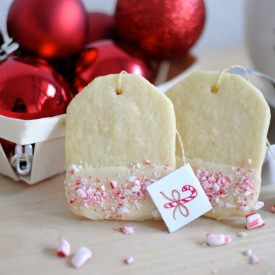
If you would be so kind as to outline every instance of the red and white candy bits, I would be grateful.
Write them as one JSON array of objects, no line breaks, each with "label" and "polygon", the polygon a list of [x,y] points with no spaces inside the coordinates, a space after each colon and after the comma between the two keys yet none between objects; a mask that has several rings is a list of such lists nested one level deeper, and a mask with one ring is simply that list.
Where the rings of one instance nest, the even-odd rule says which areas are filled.
[{"label": "red and white candy bits", "polygon": [[119,229],[120,232],[125,235],[133,235],[134,233],[134,227],[130,226],[121,226]]},{"label": "red and white candy bits", "polygon": [[260,262],[258,257],[256,256],[252,250],[253,249],[247,249],[243,251],[242,254],[246,256],[248,256],[249,260],[249,263],[253,265],[256,265],[260,263],[258,262]]},{"label": "red and white candy bits", "polygon": [[129,265],[130,265],[134,263],[134,257],[132,256],[130,256],[126,258],[122,261],[126,264]]},{"label": "red and white candy bits", "polygon": [[254,229],[260,227],[261,227],[265,224],[260,214],[258,213],[253,213],[246,216],[246,228],[249,229]]},{"label": "red and white candy bits", "polygon": [[206,241],[209,246],[216,246],[229,245],[227,244],[231,243],[232,239],[230,235],[220,234],[208,233],[206,236]]},{"label": "red and white candy bits", "polygon": [[271,212],[274,213],[275,213],[275,204],[273,204],[270,209]]},{"label": "red and white candy bits", "polygon": [[117,181],[113,180],[111,180],[110,182],[110,186],[113,190],[114,189],[116,188],[118,184]]},{"label": "red and white candy bits", "polygon": [[264,202],[262,201],[258,201],[254,204],[253,209],[254,211],[258,211],[260,209],[264,207]]},{"label": "red and white candy bits", "polygon": [[254,254],[253,253],[252,249],[247,249],[243,251],[242,254],[246,256],[250,257]]},{"label": "red and white candy bits", "polygon": [[66,257],[70,256],[71,251],[70,244],[67,240],[63,239],[59,241],[57,248],[57,255],[60,257]]},{"label": "red and white candy bits", "polygon": [[73,267],[75,268],[79,268],[85,264],[92,256],[92,254],[91,250],[86,247],[82,246],[83,247],[80,247],[74,257],[73,257],[71,262]]},{"label": "red and white candy bits", "polygon": [[260,263],[258,262],[260,262],[258,257],[255,255],[251,255],[249,258],[249,263],[253,265],[256,265]]}]

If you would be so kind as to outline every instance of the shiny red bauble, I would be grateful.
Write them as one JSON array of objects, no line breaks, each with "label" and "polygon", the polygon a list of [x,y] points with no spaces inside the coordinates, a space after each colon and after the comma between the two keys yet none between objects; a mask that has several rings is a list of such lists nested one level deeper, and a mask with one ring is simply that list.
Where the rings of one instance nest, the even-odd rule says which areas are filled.
[{"label": "shiny red bauble", "polygon": [[85,42],[88,29],[88,25],[86,12],[81,0],[14,0],[10,8],[7,21],[8,33],[16,42],[18,42],[21,48],[37,55],[43,58],[50,59],[67,57],[73,54],[82,48]]},{"label": "shiny red bauble", "polygon": [[115,13],[115,27],[118,38],[135,46],[142,51],[149,57],[161,59],[169,58],[180,55],[188,50],[198,39],[202,32],[205,21],[205,6],[203,0],[156,0],[152,1],[142,0],[118,0]]},{"label": "shiny red bauble", "polygon": [[110,40],[104,40],[88,44],[80,53],[75,64],[75,68],[74,73],[75,77],[74,84],[74,88],[79,92],[90,82],[96,77],[111,74],[119,73],[123,71],[130,73],[138,74],[150,80],[152,79],[152,74],[143,60],[137,58],[130,55],[117,46],[115,43]]},{"label": "shiny red bauble", "polygon": [[34,119],[48,117],[62,114],[66,112],[66,108],[71,98],[72,97],[68,88],[62,77],[55,71],[44,61],[36,58],[28,57],[20,57],[10,56],[7,60],[0,64],[0,115],[21,119]]},{"label": "shiny red bauble", "polygon": [[92,12],[87,15],[88,17],[88,25],[89,31],[87,37],[87,42],[94,42],[99,40],[110,39],[113,37],[114,27],[114,20],[113,16],[104,13],[98,12]]}]

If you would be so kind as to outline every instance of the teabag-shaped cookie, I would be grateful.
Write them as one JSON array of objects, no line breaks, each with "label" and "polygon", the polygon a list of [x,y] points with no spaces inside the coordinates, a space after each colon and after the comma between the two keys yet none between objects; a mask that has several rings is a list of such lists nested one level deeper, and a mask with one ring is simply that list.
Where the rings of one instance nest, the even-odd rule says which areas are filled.
[{"label": "teabag-shaped cookie", "polygon": [[156,216],[156,209],[147,192],[145,187],[172,171],[175,166],[175,145],[176,125],[173,105],[167,97],[158,91],[158,89],[143,78],[137,75],[126,74],[110,75],[97,78],[72,100],[67,110],[65,144],[67,174],[65,184],[66,196],[73,212],[91,219],[108,219],[141,220],[150,219]]},{"label": "teabag-shaped cookie", "polygon": [[[169,90],[167,94],[174,104],[176,114],[177,128],[182,138],[186,156],[214,208],[206,215],[219,219],[233,215],[242,216],[250,212],[258,197],[261,184],[261,171],[266,149],[267,133],[270,121],[270,109],[261,92],[249,82],[240,76],[215,72],[196,72],[191,75]],[[177,147],[177,156],[181,155],[181,150]]]}]

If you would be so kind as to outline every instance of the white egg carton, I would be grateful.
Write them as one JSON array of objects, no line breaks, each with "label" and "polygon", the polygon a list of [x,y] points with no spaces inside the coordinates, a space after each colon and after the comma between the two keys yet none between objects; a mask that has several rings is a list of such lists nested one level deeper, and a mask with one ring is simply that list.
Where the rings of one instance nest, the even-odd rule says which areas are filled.
[{"label": "white egg carton", "polygon": [[16,168],[11,164],[11,160],[5,153],[0,143],[0,174],[7,176],[15,180],[21,180],[29,184],[33,184],[55,175],[61,173],[65,170],[64,145],[65,121],[65,114],[53,117],[30,120],[24,120],[0,116],[0,137],[19,145],[27,145],[32,144],[34,148],[32,156],[28,156],[31,163],[30,173],[26,175],[17,173]]}]

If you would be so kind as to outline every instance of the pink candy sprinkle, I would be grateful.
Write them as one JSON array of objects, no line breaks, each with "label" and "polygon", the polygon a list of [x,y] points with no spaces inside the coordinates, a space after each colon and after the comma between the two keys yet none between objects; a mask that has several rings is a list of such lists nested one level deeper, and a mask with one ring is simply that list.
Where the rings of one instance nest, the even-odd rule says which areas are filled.
[{"label": "pink candy sprinkle", "polygon": [[142,186],[137,185],[133,187],[132,186],[131,191],[134,193],[138,193],[140,191],[141,187]]},{"label": "pink candy sprinkle", "polygon": [[246,216],[246,228],[249,229],[254,229],[260,227],[261,227],[265,224],[260,214],[257,213],[253,213]]},{"label": "pink candy sprinkle", "polygon": [[118,183],[117,182],[117,181],[112,180],[111,182],[110,180],[110,185],[112,189],[115,189],[116,188]]},{"label": "pink candy sprinkle", "polygon": [[130,256],[126,258],[122,261],[125,263],[125,264],[130,265],[134,263],[134,257]]},{"label": "pink candy sprinkle", "polygon": [[57,255],[60,257],[66,257],[70,256],[71,249],[70,248],[70,243],[66,240],[63,239],[59,241],[57,248]]},{"label": "pink candy sprinkle", "polygon": [[128,178],[129,182],[134,183],[136,179],[136,177],[135,176],[131,176]]},{"label": "pink candy sprinkle", "polygon": [[81,198],[86,198],[87,197],[87,193],[86,190],[82,189],[84,188],[79,188],[76,190],[76,194]]},{"label": "pink candy sprinkle", "polygon": [[118,214],[120,215],[124,215],[130,213],[129,209],[126,207],[122,207],[118,209]]},{"label": "pink candy sprinkle", "polygon": [[68,173],[72,175],[73,175],[79,172],[79,168],[75,165],[71,165],[71,167],[69,169]]},{"label": "pink candy sprinkle", "polygon": [[271,207],[270,211],[273,213],[275,213],[275,205],[274,203]]},{"label": "pink candy sprinkle", "polygon": [[259,259],[256,255],[252,255],[251,257],[250,255],[249,262],[250,264],[255,265],[259,264]]},{"label": "pink candy sprinkle", "polygon": [[128,226],[123,226],[119,228],[119,230],[122,234],[126,235],[130,235],[134,234],[134,227]]},{"label": "pink candy sprinkle", "polygon": [[248,205],[246,204],[242,204],[240,208],[242,211],[247,211],[248,209]]},{"label": "pink candy sprinkle", "polygon": [[253,252],[251,249],[247,249],[243,251],[242,254],[246,256],[250,256],[248,257],[252,256]]},{"label": "pink candy sprinkle", "polygon": [[255,211],[259,211],[258,210],[264,207],[264,202],[260,201],[257,201],[253,207],[254,212]]},{"label": "pink candy sprinkle", "polygon": [[250,249],[246,249],[246,250],[242,252],[242,254],[249,257],[249,263],[253,265],[255,265],[259,264],[259,260],[257,256],[254,253],[253,255],[253,251]]},{"label": "pink candy sprinkle", "polygon": [[230,235],[221,234],[217,234],[209,233],[206,236],[206,241],[209,246],[214,246],[229,245],[227,244],[231,243],[232,239]]},{"label": "pink candy sprinkle", "polygon": [[73,257],[71,262],[73,267],[75,268],[79,268],[85,264],[92,256],[92,252],[87,247],[81,246],[83,247],[80,247],[74,257]]},{"label": "pink candy sprinkle", "polygon": [[146,161],[145,159],[144,164],[151,164],[151,161],[147,160]]}]

